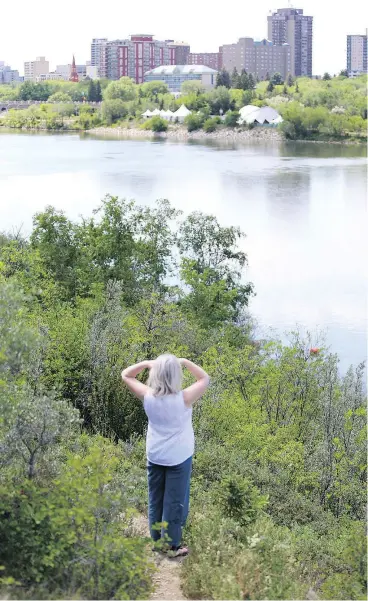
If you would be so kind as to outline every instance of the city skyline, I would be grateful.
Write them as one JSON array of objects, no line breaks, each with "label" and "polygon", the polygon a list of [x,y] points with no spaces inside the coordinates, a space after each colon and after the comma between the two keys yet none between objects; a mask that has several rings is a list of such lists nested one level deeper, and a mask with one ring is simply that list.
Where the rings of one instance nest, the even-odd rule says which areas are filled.
[{"label": "city skyline", "polygon": [[[156,40],[175,39],[188,42],[192,53],[217,52],[220,45],[232,43],[241,37],[251,37],[261,39],[268,37],[267,18],[272,11],[289,6],[288,2],[271,4],[265,0],[259,0],[249,11],[240,0],[234,0],[231,11],[215,11],[202,6],[192,0],[188,0],[179,18],[148,10],[151,3],[144,0],[137,6],[130,7],[128,14],[116,0],[109,0],[107,7],[111,10],[87,12],[70,0],[64,0],[63,11],[57,13],[58,27],[49,27],[45,0],[39,0],[36,11],[28,4],[21,2],[22,18],[15,36],[13,28],[4,28],[0,41],[0,58],[23,74],[25,61],[33,60],[35,56],[46,56],[52,70],[58,64],[69,63],[71,54],[75,54],[77,63],[84,63],[90,59],[90,40],[94,37],[106,37],[110,40],[127,37],[136,31],[154,33]],[[304,2],[294,3],[293,7],[303,9],[305,15],[313,15],[313,75],[320,75],[327,71],[335,74],[346,66],[346,35],[364,33],[367,10],[362,0],[351,0],[348,11],[337,11],[332,0],[322,3],[316,0],[309,0]],[[10,4],[2,7],[2,22],[12,22],[12,10]],[[69,19],[72,11],[74,18]]]}]

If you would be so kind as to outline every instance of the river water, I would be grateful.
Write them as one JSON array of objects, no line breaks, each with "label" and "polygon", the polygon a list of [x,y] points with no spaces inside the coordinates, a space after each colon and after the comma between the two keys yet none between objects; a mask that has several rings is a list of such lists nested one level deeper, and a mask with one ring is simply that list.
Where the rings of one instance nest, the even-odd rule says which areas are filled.
[{"label": "river water", "polygon": [[251,143],[241,146],[230,144],[181,143],[170,141],[100,139],[78,134],[34,134],[1,132],[0,137],[0,231],[21,227],[25,234],[30,233],[33,214],[51,204],[75,220],[80,215],[88,216],[106,193],[134,199],[141,204],[152,205],[157,198],[167,198],[186,213],[196,210],[215,214],[223,225],[239,225],[247,235],[243,244],[249,260],[246,278],[254,283],[257,295],[251,300],[250,311],[259,323],[259,335],[274,333],[285,339],[285,333],[295,328],[323,333],[331,350],[340,356],[342,370],[365,359],[367,351],[366,324],[366,225],[366,155],[365,148],[330,144],[296,143]]}]

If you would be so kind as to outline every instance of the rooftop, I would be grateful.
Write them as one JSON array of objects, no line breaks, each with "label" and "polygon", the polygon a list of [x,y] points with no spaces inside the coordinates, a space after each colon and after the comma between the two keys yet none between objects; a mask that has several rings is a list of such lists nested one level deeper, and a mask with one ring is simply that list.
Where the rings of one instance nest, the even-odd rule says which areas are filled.
[{"label": "rooftop", "polygon": [[146,73],[146,75],[154,75],[187,74],[201,74],[205,73],[212,74],[216,74],[217,71],[204,65],[162,65],[151,70]]}]

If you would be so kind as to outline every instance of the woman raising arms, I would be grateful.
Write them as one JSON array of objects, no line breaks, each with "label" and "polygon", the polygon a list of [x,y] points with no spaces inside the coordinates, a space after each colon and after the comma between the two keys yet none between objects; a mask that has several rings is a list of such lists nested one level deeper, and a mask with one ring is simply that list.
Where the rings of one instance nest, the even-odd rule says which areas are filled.
[{"label": "woman raising arms", "polygon": [[[149,524],[152,539],[156,542],[161,538],[161,533],[153,527],[157,523],[168,522],[167,534],[170,540],[170,549],[176,557],[188,554],[188,549],[181,546],[182,527],[185,525],[189,509],[189,496],[192,461],[194,450],[194,434],[192,424],[192,406],[205,392],[209,384],[209,377],[203,369],[187,359],[179,359],[173,355],[165,354],[152,361],[143,361],[122,371],[122,380],[135,395],[143,401],[146,414],[148,418],[148,426],[146,443],[149,501]],[[182,391],[182,366],[188,369],[197,380],[191,385]],[[147,385],[137,380],[136,376],[145,369],[150,369]]]}]

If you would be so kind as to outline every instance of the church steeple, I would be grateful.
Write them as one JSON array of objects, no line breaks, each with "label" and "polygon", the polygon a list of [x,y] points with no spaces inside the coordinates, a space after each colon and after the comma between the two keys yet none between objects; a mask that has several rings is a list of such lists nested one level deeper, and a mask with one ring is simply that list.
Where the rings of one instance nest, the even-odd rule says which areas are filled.
[{"label": "church steeple", "polygon": [[73,58],[71,70],[71,74],[69,80],[73,82],[78,82],[79,80],[78,74],[76,68],[75,60],[75,56],[73,54]]}]

